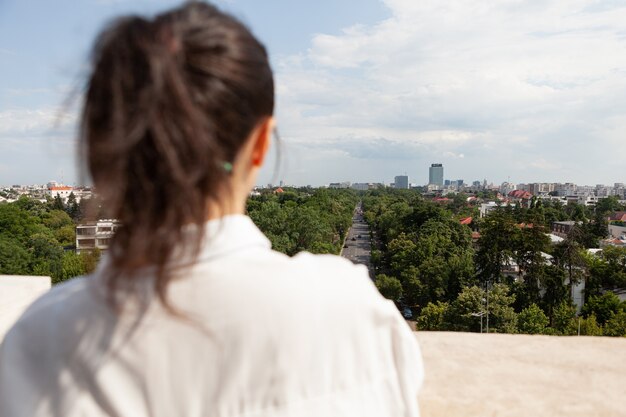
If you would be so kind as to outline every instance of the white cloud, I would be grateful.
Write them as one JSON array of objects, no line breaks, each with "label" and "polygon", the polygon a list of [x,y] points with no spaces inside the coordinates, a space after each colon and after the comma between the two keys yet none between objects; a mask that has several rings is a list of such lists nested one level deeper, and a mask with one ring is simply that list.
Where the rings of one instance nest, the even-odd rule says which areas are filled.
[{"label": "white cloud", "polygon": [[[565,181],[559,174],[576,176],[568,179],[584,183],[623,181],[623,175],[598,164],[606,157],[596,150],[611,146],[614,154],[626,152],[624,107],[626,103],[626,6],[599,7],[600,3],[591,0],[495,1],[384,0],[392,16],[371,26],[357,25],[344,29],[339,35],[317,34],[306,52],[280,60],[277,67],[279,123],[286,138],[294,143],[322,143],[328,147],[339,146],[348,138],[357,138],[366,147],[383,139],[393,142],[396,150],[405,144],[410,155],[417,148],[424,154],[423,166],[415,166],[413,174],[425,175],[427,159],[450,158],[459,175],[502,180],[509,174],[514,181]],[[545,176],[538,166],[559,167]],[[323,170],[311,165],[310,176]],[[358,158],[353,152],[358,145],[354,144],[348,154]]]},{"label": "white cloud", "polygon": [[24,109],[15,109],[0,111],[0,170],[5,178],[13,178],[26,183],[41,183],[50,179],[66,180],[73,182],[77,177],[75,163],[76,146],[75,135],[76,115],[72,113],[63,114],[59,109],[44,108],[34,110]]},{"label": "white cloud", "polygon": [[443,153],[443,156],[447,158],[458,159],[462,159],[465,157],[463,153],[457,153],[449,151],[447,151]]},{"label": "white cloud", "polygon": [[39,109],[11,109],[0,112],[0,140],[10,137],[26,136],[37,137],[44,136],[74,128],[76,121],[76,114],[64,112],[60,109],[41,108]]}]

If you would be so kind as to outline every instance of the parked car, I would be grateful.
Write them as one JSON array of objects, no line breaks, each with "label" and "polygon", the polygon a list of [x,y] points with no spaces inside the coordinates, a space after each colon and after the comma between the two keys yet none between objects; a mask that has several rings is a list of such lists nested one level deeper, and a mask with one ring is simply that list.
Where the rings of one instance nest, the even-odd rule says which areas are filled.
[{"label": "parked car", "polygon": [[352,241],[356,241],[356,238],[354,237],[351,238]]},{"label": "parked car", "polygon": [[412,310],[410,308],[406,307],[402,310],[402,314],[405,319],[411,319],[413,316]]},{"label": "parked car", "polygon": [[359,235],[357,235],[357,238],[361,238],[362,237],[359,233]]},{"label": "parked car", "polygon": [[343,248],[348,248],[348,244],[344,244]]}]

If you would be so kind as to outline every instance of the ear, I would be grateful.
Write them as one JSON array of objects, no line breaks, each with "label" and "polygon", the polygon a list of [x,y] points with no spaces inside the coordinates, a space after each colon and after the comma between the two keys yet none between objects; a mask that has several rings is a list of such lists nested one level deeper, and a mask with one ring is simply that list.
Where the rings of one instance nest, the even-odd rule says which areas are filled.
[{"label": "ear", "polygon": [[273,117],[268,117],[257,127],[255,136],[253,140],[254,142],[251,158],[252,164],[254,167],[258,167],[262,166],[270,144],[272,132],[275,124]]}]

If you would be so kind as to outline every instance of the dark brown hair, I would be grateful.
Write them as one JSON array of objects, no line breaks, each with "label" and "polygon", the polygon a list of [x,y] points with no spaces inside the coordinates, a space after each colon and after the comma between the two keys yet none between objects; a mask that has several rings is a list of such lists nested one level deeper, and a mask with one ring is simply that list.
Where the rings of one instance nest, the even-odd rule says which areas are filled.
[{"label": "dark brown hair", "polygon": [[228,168],[256,125],[273,114],[274,98],[273,77],[265,48],[242,23],[209,4],[195,1],[150,19],[134,16],[119,18],[100,34],[93,51],[93,70],[88,83],[81,123],[81,142],[95,187],[112,215],[123,223],[110,244],[107,282],[110,296],[125,283],[131,281],[138,270],[146,266],[156,267],[154,286],[160,300],[167,306],[166,287],[172,276],[167,267],[178,247],[191,245],[194,255],[198,252],[204,233],[197,233],[190,243],[182,227],[194,223],[201,232],[208,213],[208,200],[218,203],[227,190]]}]

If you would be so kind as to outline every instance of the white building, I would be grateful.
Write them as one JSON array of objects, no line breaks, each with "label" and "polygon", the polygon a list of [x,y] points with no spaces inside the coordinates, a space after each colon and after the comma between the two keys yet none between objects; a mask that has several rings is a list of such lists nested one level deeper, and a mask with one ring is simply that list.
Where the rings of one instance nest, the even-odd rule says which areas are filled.
[{"label": "white building", "polygon": [[79,253],[85,250],[91,250],[95,249],[104,250],[108,249],[111,239],[117,229],[120,225],[119,221],[112,219],[102,219],[95,222],[81,224],[76,227],[76,252]]},{"label": "white building", "polygon": [[577,191],[578,187],[577,188],[576,184],[570,183],[567,183],[563,184],[556,184],[555,186],[555,190],[553,191],[556,191],[558,196],[564,196],[575,195]]},{"label": "white building", "polygon": [[508,182],[503,182],[500,187],[499,189],[500,193],[504,195],[508,195],[510,192],[515,190],[516,188],[515,184],[512,184]]},{"label": "white building", "polygon": [[351,184],[351,182],[347,181],[346,182],[332,183],[330,183],[328,188],[335,189],[346,189],[350,188]]},{"label": "white building", "polygon": [[480,209],[480,217],[482,218],[486,216],[492,211],[500,207],[508,206],[510,204],[507,202],[501,203],[493,202],[495,201],[491,201],[486,203],[481,204]]},{"label": "white building", "polygon": [[615,224],[609,224],[608,227],[609,232],[611,237],[614,238],[618,239],[624,237],[626,237],[626,226],[622,226]]},{"label": "white building", "polygon": [[595,206],[600,199],[605,198],[603,197],[599,197],[592,195],[579,195],[577,199],[578,204],[584,205],[587,206]]},{"label": "white building", "polygon": [[49,186],[47,190],[46,194],[52,198],[60,197],[63,202],[66,202],[70,195],[74,191],[73,187],[60,185],[56,185],[52,186]]},{"label": "white building", "polygon": [[356,190],[365,191],[369,189],[370,188],[370,184],[368,183],[353,183],[351,186],[351,188]]}]

